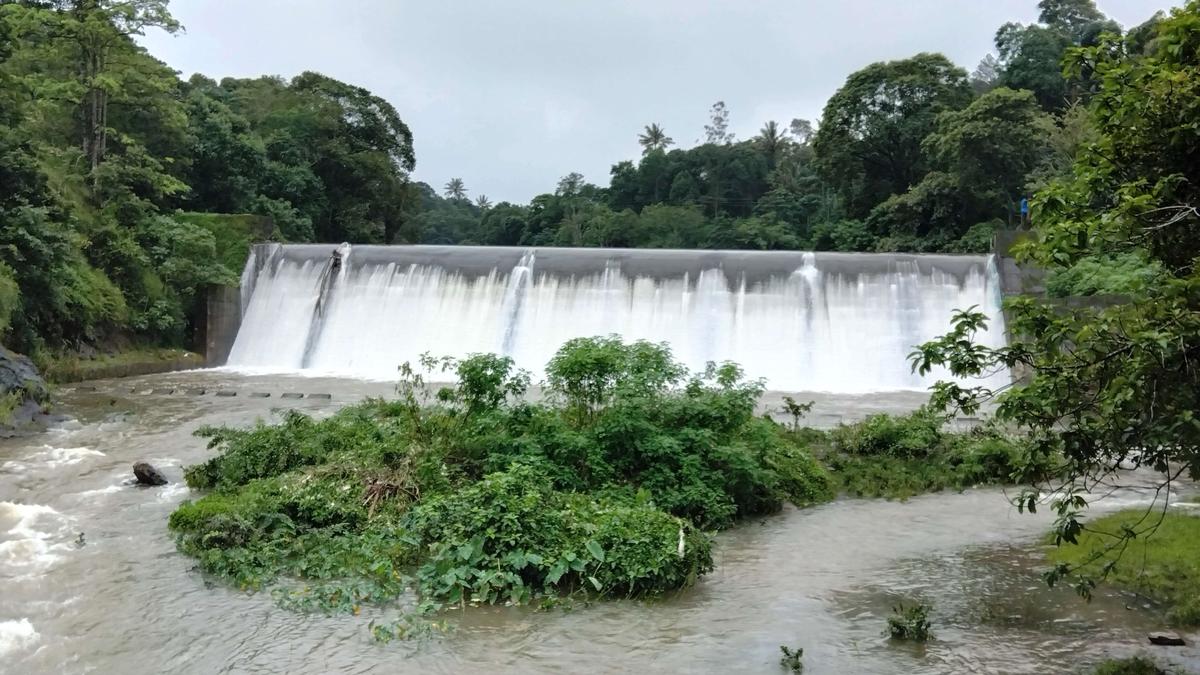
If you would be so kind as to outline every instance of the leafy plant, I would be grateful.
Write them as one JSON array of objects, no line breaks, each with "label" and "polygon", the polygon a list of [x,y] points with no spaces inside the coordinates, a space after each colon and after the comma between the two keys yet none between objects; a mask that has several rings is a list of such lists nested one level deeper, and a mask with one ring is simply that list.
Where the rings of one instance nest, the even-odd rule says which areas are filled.
[{"label": "leafy plant", "polygon": [[887,618],[887,635],[896,640],[919,642],[925,642],[931,638],[931,624],[928,618],[930,608],[926,605],[917,603],[906,607],[902,603],[893,608],[893,614]]},{"label": "leafy plant", "polygon": [[800,420],[811,412],[815,402],[811,401],[804,403],[799,403],[791,396],[783,396],[783,402],[784,406],[783,411],[792,418],[791,431],[798,432],[801,427]]},{"label": "leafy plant", "polygon": [[[744,381],[738,367],[723,363],[689,375],[664,346],[605,338],[569,342],[554,358],[556,377],[544,402],[523,400],[529,377],[504,357],[477,354],[462,360],[423,358],[422,369],[454,371],[458,381],[430,398],[421,369],[403,366],[397,401],[370,400],[318,421],[298,412],[285,413],[280,423],[244,429],[206,428],[199,431],[219,453],[207,462],[184,470],[188,484],[211,492],[178,508],[169,520],[182,551],[197,558],[202,569],[250,590],[274,584],[279,603],[292,609],[354,613],[365,603],[389,605],[409,588],[430,607],[529,603],[562,596],[643,597],[685,588],[713,568],[711,538],[702,530],[726,527],[743,517],[772,512],[788,501],[802,507],[834,496],[828,472],[777,424],[754,415],[762,383]],[[380,633],[406,634],[416,629],[403,622]]]},{"label": "leafy plant", "polygon": [[804,669],[802,661],[804,650],[798,647],[793,650],[785,645],[779,645],[782,655],[780,659],[780,665],[786,670],[793,673],[802,673]]}]

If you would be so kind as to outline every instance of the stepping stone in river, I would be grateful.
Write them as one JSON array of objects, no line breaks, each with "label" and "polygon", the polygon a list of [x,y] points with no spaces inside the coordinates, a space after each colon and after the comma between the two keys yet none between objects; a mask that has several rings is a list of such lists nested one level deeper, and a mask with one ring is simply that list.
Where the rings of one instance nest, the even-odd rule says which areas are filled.
[{"label": "stepping stone in river", "polygon": [[268,398],[272,395],[270,393],[260,392],[255,392],[250,394],[250,398]]},{"label": "stepping stone in river", "polygon": [[316,394],[307,394],[307,398],[314,399],[331,400],[332,397],[331,394],[325,393],[320,393]]},{"label": "stepping stone in river", "polygon": [[221,397],[233,397],[237,396],[237,392],[228,390],[222,390],[216,392],[216,396]]},{"label": "stepping stone in river", "polygon": [[1183,646],[1186,644],[1183,638],[1176,633],[1166,632],[1155,632],[1149,634],[1148,639],[1151,644],[1162,646]]},{"label": "stepping stone in river", "polygon": [[289,392],[281,394],[280,398],[285,399],[302,399],[304,395],[301,393]]},{"label": "stepping stone in river", "polygon": [[187,395],[196,396],[202,396],[206,394],[206,389],[191,389],[187,391]]},{"label": "stepping stone in river", "polygon": [[174,393],[175,389],[154,389],[150,392],[154,395],[170,395]]},{"label": "stepping stone in river", "polygon": [[98,389],[94,386],[86,385],[84,386],[77,386],[75,389],[76,392],[94,392]]}]

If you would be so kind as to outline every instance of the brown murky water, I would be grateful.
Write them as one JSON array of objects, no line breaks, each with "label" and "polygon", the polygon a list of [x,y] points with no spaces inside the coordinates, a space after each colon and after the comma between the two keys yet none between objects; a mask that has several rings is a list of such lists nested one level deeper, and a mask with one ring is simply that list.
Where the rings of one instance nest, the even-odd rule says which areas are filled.
[{"label": "brown murky water", "polygon": [[[717,570],[693,588],[654,602],[614,602],[547,612],[508,608],[470,609],[452,614],[453,631],[422,643],[376,644],[367,630],[368,617],[305,616],[278,609],[267,594],[249,595],[207,581],[175,547],[165,525],[168,514],[190,492],[179,484],[149,490],[126,485],[132,462],[145,458],[179,481],[182,466],[202,460],[210,452],[190,433],[203,423],[249,424],[283,406],[324,414],[367,395],[386,395],[389,384],[196,372],[94,383],[95,391],[63,390],[59,410],[77,419],[36,437],[0,442],[0,673],[138,673],[615,672],[778,673],[779,644],[805,647],[806,673],[1071,673],[1107,656],[1122,656],[1140,650],[1146,631],[1162,628],[1156,614],[1108,591],[1087,605],[1065,590],[1048,591],[1039,579],[1039,537],[1049,524],[1045,516],[1017,515],[997,489],[927,496],[902,503],[850,499],[747,523],[718,537]],[[922,648],[891,644],[882,634],[885,618],[897,600],[931,602],[936,639]],[[870,397],[817,397],[816,423],[915,406],[922,396],[902,394]],[[1200,650],[1191,647],[1160,651],[1186,672],[1200,672]],[[280,399],[282,392],[330,393],[331,399]],[[237,397],[216,397],[215,390],[238,391]]]}]

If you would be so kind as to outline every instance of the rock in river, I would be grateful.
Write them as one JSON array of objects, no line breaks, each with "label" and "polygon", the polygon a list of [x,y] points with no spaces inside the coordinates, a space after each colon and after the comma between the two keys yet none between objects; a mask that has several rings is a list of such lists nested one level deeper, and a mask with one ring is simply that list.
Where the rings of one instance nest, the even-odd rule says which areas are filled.
[{"label": "rock in river", "polygon": [[1151,644],[1163,646],[1182,646],[1186,644],[1182,637],[1177,634],[1168,632],[1156,632],[1149,634],[1148,639]]},{"label": "rock in river", "polygon": [[44,412],[44,406],[50,397],[45,383],[30,359],[0,346],[0,436],[8,436],[17,430],[30,425]]},{"label": "rock in river", "polygon": [[168,484],[168,480],[163,475],[160,471],[148,463],[144,462],[138,462],[133,465],[133,470],[139,484],[155,486]]}]

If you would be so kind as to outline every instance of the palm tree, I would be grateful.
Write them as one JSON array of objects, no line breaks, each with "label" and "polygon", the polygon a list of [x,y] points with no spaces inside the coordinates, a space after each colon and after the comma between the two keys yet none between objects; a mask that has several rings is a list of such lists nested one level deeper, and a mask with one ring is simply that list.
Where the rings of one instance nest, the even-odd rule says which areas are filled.
[{"label": "palm tree", "polygon": [[478,208],[482,211],[488,210],[492,205],[489,199],[486,195],[482,194],[476,198],[475,203]]},{"label": "palm tree", "polygon": [[467,192],[462,178],[453,178],[445,185],[444,194],[448,199],[461,200],[466,198]]},{"label": "palm tree", "polygon": [[638,136],[638,141],[644,148],[643,153],[644,155],[654,150],[662,149],[663,150],[674,143],[673,139],[667,136],[661,126],[656,123],[653,123],[645,127],[645,131]]},{"label": "palm tree", "polygon": [[755,138],[755,142],[767,157],[769,165],[773,167],[781,150],[788,142],[785,133],[776,122],[772,120],[767,122],[760,131],[759,135]]}]

